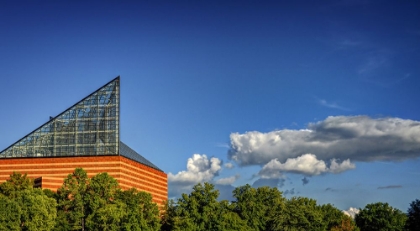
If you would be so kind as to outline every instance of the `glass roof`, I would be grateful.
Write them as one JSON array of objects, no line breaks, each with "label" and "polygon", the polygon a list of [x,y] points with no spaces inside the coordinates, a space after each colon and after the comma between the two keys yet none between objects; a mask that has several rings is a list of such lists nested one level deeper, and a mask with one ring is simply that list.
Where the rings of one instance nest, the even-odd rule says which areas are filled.
[{"label": "glass roof", "polygon": [[118,155],[119,150],[120,138],[119,132],[120,126],[120,78],[119,76],[114,79],[57,116],[51,119],[46,123],[13,144],[4,150],[0,152],[0,158],[46,157],[55,156],[81,156],[104,155]]}]

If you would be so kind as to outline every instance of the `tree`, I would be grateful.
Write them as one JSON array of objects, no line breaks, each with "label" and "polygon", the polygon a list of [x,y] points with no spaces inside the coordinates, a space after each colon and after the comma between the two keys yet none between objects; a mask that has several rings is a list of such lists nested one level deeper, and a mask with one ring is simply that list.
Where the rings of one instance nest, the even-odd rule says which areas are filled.
[{"label": "tree", "polygon": [[90,230],[102,230],[107,231],[112,230],[116,230],[120,227],[122,219],[126,214],[126,205],[120,201],[116,200],[117,193],[120,189],[117,180],[112,177],[107,173],[100,173],[91,178],[90,183],[87,188],[86,199],[86,227]]},{"label": "tree", "polygon": [[117,230],[132,231],[141,230],[152,231],[159,230],[160,226],[159,217],[159,211],[157,205],[152,202],[152,198],[150,194],[133,189],[126,191],[121,190],[116,179],[106,173],[100,173],[89,179],[86,172],[80,168],[76,168],[73,174],[69,174],[56,195],[49,193],[50,197],[58,197],[58,215],[56,230],[94,230],[108,231]]},{"label": "tree", "polygon": [[326,230],[341,231],[353,231],[357,230],[357,228],[354,221],[350,217],[346,215],[341,211],[332,205],[330,204],[325,204],[320,207],[323,214],[323,222],[326,228]]},{"label": "tree", "polygon": [[56,205],[56,200],[45,195],[41,189],[33,189],[33,181],[25,174],[23,175],[15,172],[10,175],[10,179],[0,185],[0,230],[16,230],[16,226],[20,228],[18,229],[27,231],[38,230],[44,231],[52,230],[55,224],[55,220],[57,215]]},{"label": "tree", "polygon": [[410,203],[410,206],[407,212],[408,219],[407,222],[406,226],[408,230],[420,230],[420,200],[416,199]]},{"label": "tree", "polygon": [[235,212],[234,211],[234,206],[226,200],[221,200],[219,204],[217,212],[216,217],[220,217],[219,218],[218,222],[215,227],[215,230],[234,231],[232,230],[241,231],[245,231],[250,230],[248,226],[246,221],[241,219],[239,215]]},{"label": "tree", "polygon": [[162,230],[184,230],[188,231],[215,230],[249,230],[246,225],[246,222],[241,219],[233,210],[233,206],[227,201],[218,202],[219,191],[214,189],[214,185],[207,183],[202,184],[200,183],[193,187],[193,191],[189,194],[183,194],[181,199],[180,197],[176,203],[173,201],[169,201],[166,205],[162,217]]},{"label": "tree", "polygon": [[22,230],[31,231],[46,231],[53,230],[55,224],[55,220],[57,216],[57,212],[56,208],[57,204],[55,200],[45,195],[41,189],[35,189],[31,190],[25,190],[18,192],[15,200],[19,205],[21,209],[22,213],[21,218],[21,226]]},{"label": "tree", "polygon": [[27,177],[27,174],[22,175],[21,173],[14,172],[10,175],[10,179],[7,180],[1,184],[0,185],[0,193],[10,198],[15,198],[17,193],[21,191],[29,189],[33,189],[33,180]]},{"label": "tree", "polygon": [[320,206],[317,205],[316,200],[311,199],[304,197],[294,197],[286,202],[286,208],[283,217],[275,219],[275,230],[301,231],[306,230],[325,230],[326,226],[323,221],[323,213]]},{"label": "tree", "polygon": [[276,188],[265,187],[261,187],[256,189],[247,184],[247,185],[235,188],[232,195],[237,199],[232,202],[233,211],[237,213],[242,220],[246,221],[249,228],[253,230],[268,230],[273,229],[274,224],[273,223],[275,217],[282,218],[284,207],[285,209],[285,199],[280,191]]},{"label": "tree", "polygon": [[87,230],[96,231],[114,231],[121,230],[121,222],[124,216],[126,216],[126,205],[120,201],[115,201],[112,203],[104,204],[99,207],[95,208],[95,210],[87,217],[86,222],[86,226]]},{"label": "tree", "polygon": [[332,231],[359,231],[359,229],[356,225],[354,221],[350,216],[344,215],[340,223],[341,224],[339,224],[335,226],[330,229]]},{"label": "tree", "polygon": [[123,191],[119,191],[117,194],[117,199],[124,203],[126,206],[126,215],[122,218],[121,225],[124,230],[141,231],[139,230],[150,231],[160,230],[160,223],[159,210],[157,205],[152,200],[152,196],[148,193],[139,191],[133,188],[129,190]]},{"label": "tree", "polygon": [[56,230],[85,230],[85,223],[87,215],[87,206],[88,200],[87,195],[87,191],[90,180],[87,175],[86,171],[81,168],[76,168],[72,175],[70,173],[64,181],[63,185],[59,188],[57,192],[58,202],[58,217],[56,226]]},{"label": "tree", "polygon": [[0,194],[0,231],[16,231],[20,230],[21,218],[22,211],[18,203]]},{"label": "tree", "polygon": [[383,231],[387,230],[391,230],[395,231],[404,230],[405,223],[407,219],[407,216],[399,210],[392,207],[387,203],[377,202],[379,203],[374,203],[366,205],[365,208],[361,209],[359,213],[355,216],[355,221],[360,230],[363,231],[367,230],[372,231],[380,230]]},{"label": "tree", "polygon": [[218,191],[214,189],[214,185],[207,183],[203,185],[200,183],[193,187],[193,191],[189,195],[185,194],[182,194],[182,198],[178,199],[176,208],[175,213],[177,218],[175,220],[173,230],[215,230],[216,223],[218,218],[214,216],[216,216],[216,211],[218,208],[218,203],[217,199],[219,195]]},{"label": "tree", "polygon": [[177,207],[175,201],[172,199],[171,199],[167,201],[166,202],[162,211],[161,222],[161,230],[164,231],[169,231],[173,230],[173,228],[177,223],[177,218],[178,218],[176,214]]}]

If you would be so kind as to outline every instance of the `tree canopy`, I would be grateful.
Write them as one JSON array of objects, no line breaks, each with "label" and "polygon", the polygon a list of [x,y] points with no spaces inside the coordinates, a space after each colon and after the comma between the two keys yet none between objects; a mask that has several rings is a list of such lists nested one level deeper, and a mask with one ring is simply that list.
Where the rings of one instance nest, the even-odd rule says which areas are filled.
[{"label": "tree canopy", "polygon": [[407,221],[406,228],[409,230],[420,230],[420,200],[417,199],[410,203],[410,206],[407,212],[408,219]]},{"label": "tree canopy", "polygon": [[119,187],[118,182],[112,177],[106,173],[100,173],[91,178],[87,178],[87,172],[78,167],[73,174],[69,174],[62,186],[57,192],[59,218],[56,226],[56,230],[99,230],[103,231],[122,230],[132,231],[139,230],[160,230],[159,213],[157,205],[152,202],[152,198],[150,194],[143,192],[139,192],[135,189],[131,189],[127,191],[122,191]]},{"label": "tree canopy", "polygon": [[56,208],[57,204],[55,199],[49,197],[40,189],[33,188],[33,182],[25,175],[18,173],[13,173],[8,180],[0,185],[0,230],[23,230],[32,231],[39,230],[44,231],[52,230],[56,222],[57,211]]},{"label": "tree canopy", "polygon": [[293,197],[287,200],[278,188],[264,187],[254,188],[249,185],[239,186],[232,191],[233,201],[219,200],[219,192],[211,183],[196,184],[189,194],[184,193],[180,198],[167,201],[165,207],[159,209],[149,193],[143,192],[136,189],[122,190],[119,186],[118,181],[106,173],[100,173],[90,178],[85,170],[78,168],[65,178],[62,185],[56,192],[44,189],[33,188],[33,182],[26,174],[14,173],[10,175],[10,179],[0,185],[0,231],[7,230],[23,230],[27,231],[38,230],[52,230],[67,231],[71,230],[102,231],[200,231],[204,230],[217,231],[245,231],[249,230],[262,231],[299,231],[303,230],[328,231],[420,230],[420,200],[411,202],[407,215],[385,203],[378,202],[366,205],[356,216],[354,220],[335,207],[330,204],[319,205],[316,200],[305,197]]},{"label": "tree canopy", "polygon": [[367,205],[356,215],[355,220],[357,225],[361,231],[369,230],[370,231],[385,231],[390,230],[397,231],[404,230],[405,223],[407,219],[407,216],[399,210],[392,207],[387,203],[378,202],[376,203],[372,203]]}]

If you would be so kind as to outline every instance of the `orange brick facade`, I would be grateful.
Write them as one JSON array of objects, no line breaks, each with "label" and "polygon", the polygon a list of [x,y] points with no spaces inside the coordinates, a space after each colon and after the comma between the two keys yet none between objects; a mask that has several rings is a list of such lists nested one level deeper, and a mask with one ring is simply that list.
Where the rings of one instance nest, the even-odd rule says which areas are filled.
[{"label": "orange brick facade", "polygon": [[168,186],[167,183],[167,175],[163,172],[131,160],[122,156],[93,156],[89,157],[61,157],[39,158],[24,158],[0,159],[0,183],[6,181],[13,172],[27,173],[29,177],[33,179],[39,178],[43,179],[35,183],[45,189],[49,189],[56,191],[62,184],[67,175],[73,173],[75,168],[82,168],[87,172],[89,177],[93,177],[95,174],[106,172],[117,180],[122,189],[136,188],[141,191],[145,191],[151,194],[154,202],[161,206],[167,199]]}]

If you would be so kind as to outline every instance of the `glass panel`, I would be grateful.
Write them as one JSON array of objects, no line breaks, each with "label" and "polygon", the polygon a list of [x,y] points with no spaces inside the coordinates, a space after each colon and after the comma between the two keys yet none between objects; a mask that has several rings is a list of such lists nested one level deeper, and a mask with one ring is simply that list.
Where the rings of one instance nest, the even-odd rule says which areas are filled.
[{"label": "glass panel", "polygon": [[120,85],[119,76],[86,98],[40,127],[1,152],[0,153],[0,158],[23,157],[62,156],[87,155],[107,155],[112,154],[116,155],[119,148],[119,109]]}]

